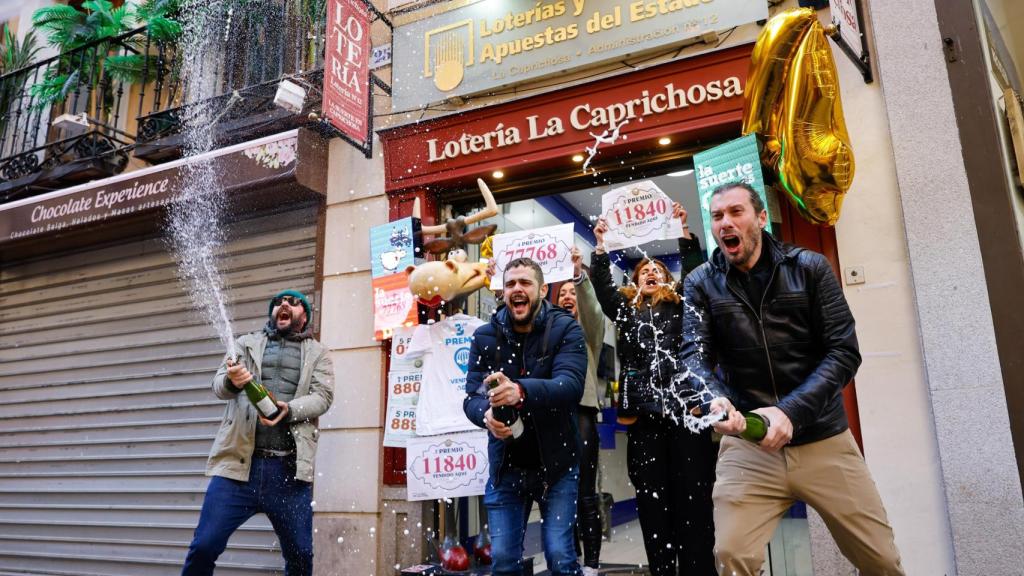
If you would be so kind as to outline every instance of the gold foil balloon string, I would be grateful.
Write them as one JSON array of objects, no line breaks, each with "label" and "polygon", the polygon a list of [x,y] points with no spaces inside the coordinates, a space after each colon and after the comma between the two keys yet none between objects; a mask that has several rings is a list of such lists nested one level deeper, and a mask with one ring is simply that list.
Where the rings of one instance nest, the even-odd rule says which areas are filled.
[{"label": "gold foil balloon string", "polygon": [[795,9],[781,13],[770,20],[760,34],[752,55],[745,100],[742,133],[757,133],[762,144],[761,161],[802,215],[814,224],[834,225],[839,217],[843,197],[852,183],[855,165],[848,134],[843,117],[837,71],[824,30],[812,9]]}]

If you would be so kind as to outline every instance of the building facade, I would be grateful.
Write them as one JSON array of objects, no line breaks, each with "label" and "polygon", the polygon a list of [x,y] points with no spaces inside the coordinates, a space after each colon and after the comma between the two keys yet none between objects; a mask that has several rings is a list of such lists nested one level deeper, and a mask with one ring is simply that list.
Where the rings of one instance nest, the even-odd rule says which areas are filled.
[{"label": "building facade", "polygon": [[[1021,229],[1024,213],[1006,87],[1021,94],[1016,32],[1024,23],[1011,1],[977,0],[971,3],[865,0],[840,4],[859,7],[872,81],[837,48],[834,52],[858,172],[835,229],[813,227],[781,201],[775,208],[782,238],[826,253],[839,275],[857,324],[864,362],[845,396],[863,451],[885,504],[908,574],[1015,574],[1024,563],[1024,506],[1021,494],[1024,394],[1019,346],[1024,321],[1016,299],[1024,290]],[[243,128],[267,121],[266,110],[251,108],[253,119],[210,154],[231,177],[224,187],[234,206],[224,259],[237,333],[262,325],[266,297],[289,286],[314,294],[320,338],[330,350],[337,373],[335,404],[322,421],[314,490],[316,575],[391,574],[428,556],[423,531],[437,526],[435,506],[406,500],[403,451],[382,447],[388,363],[387,346],[374,339],[368,229],[409,214],[418,197],[426,224],[476,206],[475,178],[485,178],[502,206],[523,206],[576,226],[578,244],[587,244],[587,222],[572,218],[573,199],[641,176],[689,190],[675,174],[691,166],[693,153],[738,136],[743,101],[728,78],[746,79],[745,61],[761,25],[743,22],[694,41],[677,42],[531,79],[406,110],[378,100],[377,119],[382,125],[370,158],[339,139],[311,132],[304,117],[278,117],[270,129]],[[168,109],[149,88],[123,115],[141,135],[123,172],[9,198],[0,207],[0,356],[0,429],[8,440],[0,451],[0,571],[10,573],[99,574],[175,574],[185,553],[205,485],[203,465],[223,408],[207,387],[221,354],[216,338],[190,310],[160,232],[162,204],[173,195],[181,165],[165,131],[142,132],[139,123],[160,127]],[[282,565],[269,523],[257,518],[234,536],[224,559],[223,573],[276,573]],[[852,574],[818,517],[808,512],[807,528],[813,574]],[[600,148],[593,161],[597,179],[574,160],[606,129],[615,104],[645,97],[619,140]],[[400,34],[402,28],[472,3],[384,5]],[[88,219],[99,197],[148,185],[153,195],[125,193],[121,212]],[[621,470],[606,480],[619,501],[629,499]],[[268,148],[295,152],[288,163],[262,164]],[[404,84],[386,66],[376,72],[399,94]],[[769,16],[798,3],[788,0],[767,6]],[[518,222],[510,207],[499,220],[508,227]],[[622,452],[609,449],[605,465],[614,467]],[[556,116],[563,131],[546,132]],[[835,7],[817,11],[824,23]]]}]

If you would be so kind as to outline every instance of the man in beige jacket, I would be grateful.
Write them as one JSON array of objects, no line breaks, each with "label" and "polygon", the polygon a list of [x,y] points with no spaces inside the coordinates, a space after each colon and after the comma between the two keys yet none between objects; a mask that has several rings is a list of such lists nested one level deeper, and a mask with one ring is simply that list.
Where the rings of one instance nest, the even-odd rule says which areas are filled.
[{"label": "man in beige jacket", "polygon": [[[236,342],[233,360],[226,357],[213,380],[213,391],[217,397],[227,401],[225,413],[208,461],[207,475],[212,477],[207,489],[198,525],[182,570],[182,576],[210,575],[231,534],[248,519],[259,512],[267,515],[281,543],[286,576],[311,576],[313,563],[312,528],[312,494],[313,466],[318,436],[318,417],[327,411],[333,400],[333,368],[326,349],[311,336],[309,303],[304,295],[294,290],[285,290],[270,301],[268,324],[260,331],[241,336]],[[259,381],[275,398],[280,411],[273,421],[262,417],[242,390],[251,379]]]}]

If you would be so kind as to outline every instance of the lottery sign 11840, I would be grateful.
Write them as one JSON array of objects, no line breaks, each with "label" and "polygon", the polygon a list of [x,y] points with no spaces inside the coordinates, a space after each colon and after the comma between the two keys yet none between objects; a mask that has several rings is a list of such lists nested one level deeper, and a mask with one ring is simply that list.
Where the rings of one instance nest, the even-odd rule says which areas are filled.
[{"label": "lottery sign 11840", "polygon": [[602,196],[602,216],[608,225],[608,231],[604,237],[606,250],[616,250],[640,245],[650,242],[678,238],[684,234],[679,219],[672,218],[672,199],[653,182],[648,179],[611,190]]}]

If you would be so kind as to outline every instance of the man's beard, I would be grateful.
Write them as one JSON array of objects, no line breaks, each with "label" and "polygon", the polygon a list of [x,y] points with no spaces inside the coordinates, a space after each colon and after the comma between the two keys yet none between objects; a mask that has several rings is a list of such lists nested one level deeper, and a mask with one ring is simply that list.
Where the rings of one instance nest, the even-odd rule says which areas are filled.
[{"label": "man's beard", "polygon": [[730,263],[736,266],[747,266],[754,254],[758,253],[762,240],[761,236],[762,232],[759,227],[756,227],[748,233],[744,233],[743,242],[744,250]]},{"label": "man's beard", "polygon": [[284,336],[301,332],[302,325],[300,327],[301,318],[291,317],[289,321],[288,325],[282,328],[279,324],[275,322],[275,328],[278,334]]},{"label": "man's beard", "polygon": [[516,319],[513,315],[512,318],[513,324],[516,326],[527,326],[531,325],[542,302],[539,299],[532,302],[528,313],[522,320]]}]

